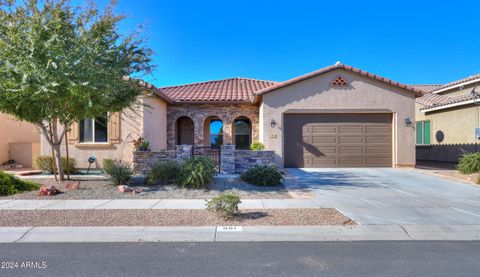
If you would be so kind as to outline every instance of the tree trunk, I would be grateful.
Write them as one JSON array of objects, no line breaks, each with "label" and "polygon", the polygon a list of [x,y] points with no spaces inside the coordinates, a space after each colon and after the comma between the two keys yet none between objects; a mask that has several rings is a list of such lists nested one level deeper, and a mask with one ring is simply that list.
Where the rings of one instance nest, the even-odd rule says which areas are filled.
[{"label": "tree trunk", "polygon": [[[71,175],[70,168],[69,154],[68,143],[68,130],[65,134],[65,141],[66,159],[66,166],[67,176],[67,180],[70,180],[70,173]],[[66,124],[65,126],[67,126]]]},{"label": "tree trunk", "polygon": [[63,167],[61,161],[61,145],[60,143],[58,144],[54,144],[53,147],[55,154],[55,161],[58,171],[59,180],[62,181],[64,181],[65,180]]}]

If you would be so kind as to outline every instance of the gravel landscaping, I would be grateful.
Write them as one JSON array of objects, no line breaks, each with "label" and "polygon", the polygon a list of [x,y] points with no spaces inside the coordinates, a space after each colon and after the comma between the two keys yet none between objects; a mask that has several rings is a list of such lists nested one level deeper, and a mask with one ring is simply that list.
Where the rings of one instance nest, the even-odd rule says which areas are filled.
[{"label": "gravel landscaping", "polygon": [[271,187],[261,187],[247,184],[237,179],[217,178],[209,185],[207,189],[185,189],[174,185],[146,187],[147,186],[135,186],[135,188],[142,188],[146,191],[137,194],[127,193],[121,193],[105,179],[87,180],[80,180],[80,189],[72,191],[66,190],[63,186],[74,181],[57,182],[52,178],[36,178],[30,180],[46,185],[53,185],[63,193],[53,196],[38,196],[36,191],[21,193],[6,197],[0,197],[0,199],[209,199],[225,191],[233,190],[237,191],[242,199],[285,199],[292,198],[288,191],[283,185]]},{"label": "gravel landscaping", "polygon": [[212,226],[225,225],[248,226],[260,225],[263,226],[293,226],[344,225],[355,225],[356,223],[333,208],[319,208],[317,209],[291,209],[259,210],[243,210],[237,218],[232,220],[226,220],[217,216],[213,213],[205,210],[72,210],[54,211],[50,210],[24,211],[0,211],[0,226],[20,227],[21,226],[30,226],[34,227],[39,226]]}]

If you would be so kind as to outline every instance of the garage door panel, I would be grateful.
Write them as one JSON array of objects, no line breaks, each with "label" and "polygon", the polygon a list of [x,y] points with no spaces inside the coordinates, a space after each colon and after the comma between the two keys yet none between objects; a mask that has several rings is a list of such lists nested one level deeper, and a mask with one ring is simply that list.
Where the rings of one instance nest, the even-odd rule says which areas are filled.
[{"label": "garage door panel", "polygon": [[391,114],[294,114],[286,114],[284,120],[285,167],[351,167],[374,166],[391,166],[392,162]]},{"label": "garage door panel", "polygon": [[377,136],[367,135],[366,140],[367,144],[374,144],[379,143],[386,144],[390,145],[391,143],[391,136],[383,136],[375,135]]},{"label": "garage door panel", "polygon": [[312,144],[336,144],[337,142],[337,136],[328,136],[315,135],[311,136],[312,140],[311,141]]},{"label": "garage door panel", "polygon": [[363,134],[363,130],[364,130],[363,126],[353,125],[340,125],[339,128],[339,133],[342,134]]},{"label": "garage door panel", "polygon": [[364,143],[364,137],[362,136],[353,136],[343,135],[345,136],[340,136],[339,139],[340,143],[343,144],[357,143],[362,144]]},{"label": "garage door panel", "polygon": [[369,146],[365,149],[367,149],[367,154],[390,154],[390,147],[386,146]]},{"label": "garage door panel", "polygon": [[314,134],[336,134],[337,130],[337,128],[335,125],[331,126],[327,126],[311,125],[311,132]]},{"label": "garage door panel", "polygon": [[340,146],[339,149],[339,153],[342,154],[361,154],[364,152],[364,148],[363,145],[359,145],[361,146]]}]

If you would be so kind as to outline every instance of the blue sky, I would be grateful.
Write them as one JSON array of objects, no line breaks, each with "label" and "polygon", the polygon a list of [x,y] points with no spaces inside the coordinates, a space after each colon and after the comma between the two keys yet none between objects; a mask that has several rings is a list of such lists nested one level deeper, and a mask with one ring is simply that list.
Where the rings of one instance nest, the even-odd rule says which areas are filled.
[{"label": "blue sky", "polygon": [[[480,72],[480,4],[473,1],[320,1],[245,0],[241,1],[188,1],[120,0],[117,10],[125,13],[128,18],[121,24],[121,30],[131,30],[140,23],[146,25],[149,44],[156,52],[155,59],[158,69],[148,80],[158,86],[172,85],[233,77],[247,77],[270,80],[283,81],[321,68],[339,61],[397,81],[411,84],[422,83],[445,83]],[[102,0],[96,2],[102,5],[108,1]]]}]

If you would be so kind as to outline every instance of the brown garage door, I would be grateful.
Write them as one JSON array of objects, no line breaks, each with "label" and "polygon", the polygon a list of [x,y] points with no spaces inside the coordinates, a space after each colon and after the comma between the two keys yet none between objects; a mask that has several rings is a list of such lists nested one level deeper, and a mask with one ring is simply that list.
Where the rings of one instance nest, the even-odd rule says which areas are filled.
[{"label": "brown garage door", "polygon": [[392,118],[391,114],[286,114],[284,120],[284,141],[285,167],[390,167],[392,163],[392,141],[391,126]]}]

